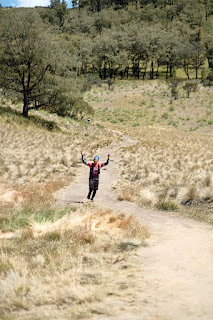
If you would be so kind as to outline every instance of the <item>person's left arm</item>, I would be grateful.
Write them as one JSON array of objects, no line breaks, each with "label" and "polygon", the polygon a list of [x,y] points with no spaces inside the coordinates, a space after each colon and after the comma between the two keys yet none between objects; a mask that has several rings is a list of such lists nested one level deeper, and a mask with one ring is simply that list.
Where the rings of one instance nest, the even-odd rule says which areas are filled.
[{"label": "person's left arm", "polygon": [[105,166],[109,164],[110,154],[108,154],[108,157],[106,162],[102,164],[104,165],[102,166]]}]

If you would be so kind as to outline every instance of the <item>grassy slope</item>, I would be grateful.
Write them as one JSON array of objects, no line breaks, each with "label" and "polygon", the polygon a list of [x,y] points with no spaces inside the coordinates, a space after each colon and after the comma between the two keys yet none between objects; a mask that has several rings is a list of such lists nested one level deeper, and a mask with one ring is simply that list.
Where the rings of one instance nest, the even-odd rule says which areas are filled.
[{"label": "grassy slope", "polygon": [[[0,169],[1,178],[0,183],[0,243],[1,247],[0,258],[0,320],[22,319],[78,319],[99,314],[106,314],[114,312],[113,308],[106,308],[106,301],[110,302],[123,297],[128,300],[132,298],[137,287],[138,268],[135,262],[135,250],[144,245],[144,241],[149,235],[148,231],[134,218],[89,204],[85,204],[81,207],[75,206],[56,208],[53,202],[52,193],[73,179],[77,175],[80,162],[80,152],[84,150],[88,159],[93,156],[97,148],[119,139],[119,135],[95,125],[89,125],[85,122],[77,122],[67,118],[61,119],[54,115],[49,115],[44,112],[34,112],[34,116],[29,121],[16,114],[4,104],[1,108],[0,128],[1,144]],[[15,105],[12,109],[19,110]]]},{"label": "grassy slope", "polygon": [[[1,114],[1,122],[0,133],[2,138],[1,171],[1,195],[6,193],[6,198],[12,200],[1,204],[0,226],[2,231],[13,231],[17,238],[1,239],[0,278],[0,309],[1,319],[52,319],[53,315],[57,319],[77,319],[103,313],[113,313],[113,308],[106,308],[106,302],[110,303],[118,297],[131,299],[137,287],[138,268],[135,264],[134,253],[137,248],[144,244],[144,240],[149,236],[148,231],[136,220],[96,206],[92,207],[86,204],[81,207],[55,208],[52,204],[52,192],[71,180],[76,174],[80,160],[78,155],[82,149],[87,150],[87,157],[92,156],[97,146],[96,135],[101,146],[119,138],[116,134],[109,134],[108,128],[118,129],[137,139],[138,143],[134,146],[121,150],[122,160],[119,168],[121,175],[117,188],[119,198],[137,202],[141,206],[156,206],[161,209],[176,209],[180,212],[207,221],[212,222],[212,168],[212,104],[211,89],[202,89],[190,99],[182,98],[170,105],[165,83],[156,82],[130,82],[122,81],[117,84],[114,91],[108,91],[103,88],[96,88],[91,92],[86,94],[88,100],[97,110],[91,126],[84,122],[75,122],[42,112],[36,115],[55,122],[60,130],[52,130],[42,129],[38,120],[29,122],[8,111]],[[181,197],[186,196],[195,200],[187,207],[180,205]],[[208,195],[210,201],[201,201],[201,196]],[[16,190],[16,194],[7,193]]]},{"label": "grassy slope", "polygon": [[147,230],[132,217],[127,217],[123,214],[116,214],[109,210],[93,206],[87,204],[80,208],[75,207],[66,209],[66,215],[55,220],[48,219],[44,222],[37,222],[33,219],[30,225],[24,229],[22,228],[16,238],[8,240],[1,240],[0,265],[0,319],[18,319],[22,320],[33,319],[78,319],[91,317],[96,314],[109,314],[113,312],[113,307],[106,309],[106,301],[114,300],[119,297],[127,297],[131,299],[137,287],[138,268],[134,258],[135,250],[144,245],[144,241],[149,235]]},{"label": "grassy slope", "polygon": [[[112,134],[105,130],[100,130],[97,126],[89,125],[85,122],[79,122],[66,118],[59,119],[56,115],[49,115],[44,112],[35,112],[30,120],[25,119],[20,116],[13,113],[13,109],[0,108],[1,116],[0,136],[2,143],[2,150],[0,158],[1,183],[19,184],[37,182],[44,182],[50,180],[64,180],[74,176],[81,159],[80,151],[85,150],[88,157],[92,157],[97,148],[103,145],[109,144],[112,138]],[[113,137],[116,138],[116,133]]]},{"label": "grassy slope", "polygon": [[142,206],[150,206],[165,210],[176,210],[186,215],[212,223],[213,219],[213,210],[212,206],[213,194],[213,152],[213,115],[212,111],[213,105],[213,89],[200,86],[198,92],[192,93],[190,99],[186,98],[186,94],[182,88],[179,89],[179,99],[170,103],[170,95],[167,83],[160,81],[121,81],[116,83],[113,91],[108,91],[105,87],[94,88],[92,92],[86,94],[86,99],[96,110],[96,119],[98,123],[106,128],[118,129],[138,140],[135,146],[121,150],[122,160],[120,167],[120,181],[117,186],[117,190],[119,199],[133,201]]},{"label": "grassy slope", "polygon": [[107,127],[117,128],[128,133],[134,132],[133,128],[148,126],[162,127],[166,128],[173,127],[181,129],[183,131],[196,131],[200,133],[211,133],[213,122],[213,89],[208,87],[199,86],[199,90],[194,93],[190,93],[191,97],[188,99],[184,90],[180,86],[179,93],[179,99],[170,103],[170,91],[165,81],[118,81],[115,85],[113,91],[108,91],[106,84],[99,88],[95,88],[90,92],[86,93],[85,98],[96,110],[96,120]]}]

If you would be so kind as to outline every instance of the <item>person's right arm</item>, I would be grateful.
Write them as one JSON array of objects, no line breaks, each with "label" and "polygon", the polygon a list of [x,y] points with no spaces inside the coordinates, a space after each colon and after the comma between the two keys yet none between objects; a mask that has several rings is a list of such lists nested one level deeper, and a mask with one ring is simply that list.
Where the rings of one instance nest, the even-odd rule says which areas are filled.
[{"label": "person's right arm", "polygon": [[87,162],[84,157],[84,155],[81,151],[82,161],[83,163],[87,165]]}]

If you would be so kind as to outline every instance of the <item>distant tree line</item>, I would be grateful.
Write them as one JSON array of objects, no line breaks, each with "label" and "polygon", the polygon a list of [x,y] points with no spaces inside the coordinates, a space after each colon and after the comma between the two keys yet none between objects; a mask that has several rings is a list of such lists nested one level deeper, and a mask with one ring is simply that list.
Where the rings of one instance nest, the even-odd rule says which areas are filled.
[{"label": "distant tree line", "polygon": [[79,8],[70,11],[63,24],[62,31],[78,37],[74,39],[76,62],[75,68],[78,75],[93,71],[98,74],[101,79],[112,78],[118,76],[122,78],[132,76],[140,79],[151,78],[158,78],[163,73],[165,78],[174,77],[177,68],[182,69],[188,79],[192,77],[197,79],[203,69],[213,68],[213,39],[212,26],[213,0],[141,0],[79,0],[72,3]]},{"label": "distant tree line", "polygon": [[85,0],[73,1],[73,9],[68,9],[65,0],[51,0],[49,7],[25,8],[0,8],[0,61],[1,69],[0,84],[3,89],[24,101],[23,114],[27,116],[30,109],[45,106],[53,108],[63,115],[67,114],[67,107],[71,115],[77,115],[77,104],[81,113],[86,107],[82,99],[82,92],[90,87],[86,75],[90,74],[103,80],[108,78],[112,79],[116,77],[120,79],[133,77],[137,79],[152,79],[162,77],[167,79],[176,77],[177,70],[181,70],[187,79],[213,77],[213,18],[213,0],[114,0]]}]

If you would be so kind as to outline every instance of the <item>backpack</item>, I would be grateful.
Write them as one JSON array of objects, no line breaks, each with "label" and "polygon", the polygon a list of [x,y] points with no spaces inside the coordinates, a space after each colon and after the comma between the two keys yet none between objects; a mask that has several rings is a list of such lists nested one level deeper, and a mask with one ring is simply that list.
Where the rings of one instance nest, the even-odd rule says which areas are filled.
[{"label": "backpack", "polygon": [[[90,169],[90,178],[93,179],[94,178],[93,174],[94,164],[93,162],[92,165]],[[100,167],[98,163],[98,176],[100,173]]]}]

